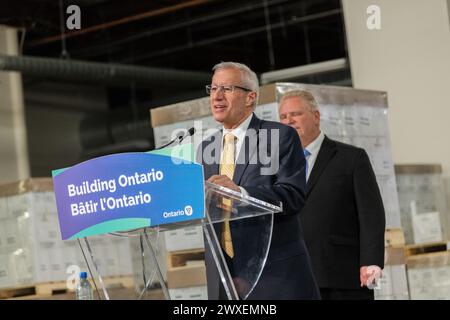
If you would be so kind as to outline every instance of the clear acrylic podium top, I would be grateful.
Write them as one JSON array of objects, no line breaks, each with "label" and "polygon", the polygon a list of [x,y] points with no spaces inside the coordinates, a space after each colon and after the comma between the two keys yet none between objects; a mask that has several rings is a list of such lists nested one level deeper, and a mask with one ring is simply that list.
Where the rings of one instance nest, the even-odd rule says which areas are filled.
[{"label": "clear acrylic podium top", "polygon": [[[224,290],[228,299],[246,299],[257,284],[266,262],[270,246],[273,226],[273,214],[282,211],[281,203],[277,206],[242,194],[220,186],[205,182],[205,199],[206,217],[202,220],[206,240],[205,259],[209,280],[208,286],[216,288],[216,292]],[[231,231],[234,254],[233,258],[226,257],[224,252],[221,248],[220,237],[225,220],[229,221]],[[210,297],[214,299],[223,298],[224,294]],[[215,287],[222,286],[222,290]],[[216,278],[221,280],[215,283]],[[214,293],[214,289],[209,290]]]},{"label": "clear acrylic podium top", "polygon": [[[150,278],[155,278],[160,284],[165,294],[166,299],[172,298],[164,280],[167,258],[160,258],[168,255],[160,253],[166,249],[159,246],[161,232],[172,231],[189,227],[202,226],[205,242],[205,251],[206,273],[213,276],[208,278],[208,286],[222,285],[229,299],[246,299],[256,285],[265,265],[271,242],[273,222],[273,214],[282,211],[281,203],[277,206],[205,181],[205,217],[187,222],[169,224],[113,233],[101,237],[130,237],[141,241],[141,245],[136,247],[143,251],[137,255],[142,257],[142,269],[138,271],[133,267],[134,279],[143,279],[145,283],[135,284],[138,299],[144,297],[143,293],[151,284]],[[235,254],[231,264],[229,259],[225,258],[220,242],[221,229],[225,220],[229,220]],[[106,293],[108,288],[103,287],[102,270],[95,265],[95,257],[102,254],[89,248],[91,252],[86,255],[86,263],[97,274],[93,276],[94,281],[100,279],[98,286]],[[136,277],[136,273],[142,272],[142,277]],[[219,297],[208,297],[213,300]],[[108,297],[108,294],[102,295]]]},{"label": "clear acrylic podium top", "polygon": [[[149,227],[148,230],[155,229],[162,231],[174,230],[190,226],[206,225],[210,223],[214,224],[224,222],[226,218],[230,221],[251,218],[255,218],[260,216],[269,215],[282,211],[282,204],[274,205],[252,197],[251,196],[247,196],[235,191],[218,185],[207,182],[205,182],[205,210],[206,208],[205,218],[193,220],[185,222],[180,222],[156,226]],[[226,208],[221,199],[227,199],[231,200],[231,214],[228,215],[230,208]]]}]

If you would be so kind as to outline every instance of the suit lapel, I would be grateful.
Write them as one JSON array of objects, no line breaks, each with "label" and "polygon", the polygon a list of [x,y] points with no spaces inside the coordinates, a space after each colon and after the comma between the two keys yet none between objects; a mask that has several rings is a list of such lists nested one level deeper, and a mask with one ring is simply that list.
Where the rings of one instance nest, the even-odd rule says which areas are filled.
[{"label": "suit lapel", "polygon": [[245,170],[248,165],[250,159],[254,157],[257,150],[258,140],[258,133],[260,126],[261,121],[254,113],[246,132],[245,139],[237,158],[235,169],[233,177],[233,182],[238,185],[239,185],[242,177]]},{"label": "suit lapel", "polygon": [[312,171],[308,180],[307,185],[307,197],[315,185],[317,183],[318,179],[329,162],[334,155],[337,151],[336,145],[334,141],[325,136],[325,137],[320,149]]}]

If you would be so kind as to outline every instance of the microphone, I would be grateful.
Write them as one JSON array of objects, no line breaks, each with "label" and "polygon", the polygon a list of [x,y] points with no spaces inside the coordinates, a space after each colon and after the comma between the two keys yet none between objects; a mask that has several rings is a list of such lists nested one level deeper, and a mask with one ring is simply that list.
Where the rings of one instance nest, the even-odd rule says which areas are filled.
[{"label": "microphone", "polygon": [[191,127],[180,140],[179,143],[181,143],[185,138],[189,136],[193,136],[196,131],[197,130],[193,127]]},{"label": "microphone", "polygon": [[160,147],[154,149],[154,150],[158,150],[166,147],[170,145],[176,141],[178,141],[178,145],[179,144],[186,138],[190,136],[194,135],[194,134],[196,130],[194,127],[189,128],[191,129],[186,130],[188,131],[183,135],[178,135],[177,137],[166,144]]}]

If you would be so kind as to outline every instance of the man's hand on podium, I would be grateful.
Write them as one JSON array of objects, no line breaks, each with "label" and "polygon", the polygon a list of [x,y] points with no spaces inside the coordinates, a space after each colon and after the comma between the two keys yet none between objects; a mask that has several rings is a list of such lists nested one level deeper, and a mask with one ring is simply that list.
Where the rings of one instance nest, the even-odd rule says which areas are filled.
[{"label": "man's hand on podium", "polygon": [[222,186],[228,188],[237,192],[241,192],[241,191],[240,187],[235,184],[232,180],[225,175],[212,175],[207,181],[214,184]]}]

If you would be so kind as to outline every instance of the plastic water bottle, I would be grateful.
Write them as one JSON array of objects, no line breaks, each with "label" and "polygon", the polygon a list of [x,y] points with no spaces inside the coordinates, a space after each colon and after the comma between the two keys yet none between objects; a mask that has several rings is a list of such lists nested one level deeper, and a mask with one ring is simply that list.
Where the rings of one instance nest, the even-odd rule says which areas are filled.
[{"label": "plastic water bottle", "polygon": [[78,286],[77,284],[76,293],[76,299],[79,300],[93,300],[93,291],[91,286],[87,278],[87,273],[85,272],[81,272],[80,275],[80,280]]}]

